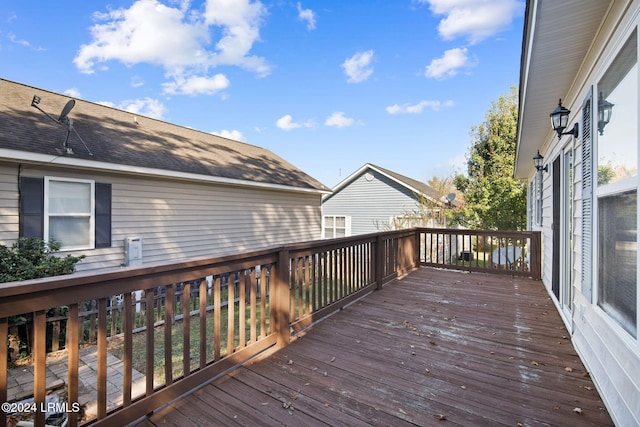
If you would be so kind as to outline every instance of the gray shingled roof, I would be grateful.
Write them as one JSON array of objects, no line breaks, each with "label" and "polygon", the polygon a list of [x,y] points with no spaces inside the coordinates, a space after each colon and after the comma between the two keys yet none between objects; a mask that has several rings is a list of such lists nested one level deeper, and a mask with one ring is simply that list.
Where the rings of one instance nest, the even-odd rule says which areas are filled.
[{"label": "gray shingled roof", "polygon": [[330,191],[324,185],[270,151],[259,147],[225,138],[78,99],[70,114],[74,127],[93,155],[89,153],[72,131],[69,143],[75,153],[70,155],[61,150],[68,128],[55,123],[31,105],[34,95],[41,97],[40,108],[57,118],[70,97],[6,80],[0,78],[0,148],[54,156],[60,155],[89,162],[103,162],[134,167],[140,167],[259,183],[280,185],[308,190]]}]

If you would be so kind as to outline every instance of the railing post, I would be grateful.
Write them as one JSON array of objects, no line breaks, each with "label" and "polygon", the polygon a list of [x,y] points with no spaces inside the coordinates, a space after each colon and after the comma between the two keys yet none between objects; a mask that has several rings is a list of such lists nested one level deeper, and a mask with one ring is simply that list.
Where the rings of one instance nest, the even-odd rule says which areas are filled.
[{"label": "railing post", "polygon": [[413,258],[413,263],[412,268],[415,269],[419,267],[420,263],[420,229],[415,228],[417,229],[414,229],[413,252],[412,254]]},{"label": "railing post", "polygon": [[532,278],[538,280],[542,279],[541,253],[541,232],[532,232],[531,239],[531,270]]},{"label": "railing post", "polygon": [[271,298],[272,316],[277,336],[277,341],[276,346],[281,348],[289,344],[290,340],[290,281],[289,250],[285,248],[281,248],[278,252],[278,259],[275,271],[275,288],[272,292]]},{"label": "railing post", "polygon": [[384,269],[384,255],[383,240],[381,234],[378,234],[374,246],[374,253],[375,275],[376,289],[382,289]]}]

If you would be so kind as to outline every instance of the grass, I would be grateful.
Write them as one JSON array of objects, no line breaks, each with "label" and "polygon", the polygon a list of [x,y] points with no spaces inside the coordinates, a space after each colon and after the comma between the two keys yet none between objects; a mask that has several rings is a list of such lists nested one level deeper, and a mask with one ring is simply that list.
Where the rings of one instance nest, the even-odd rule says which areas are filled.
[{"label": "grass", "polygon": [[[171,325],[171,351],[172,377],[177,378],[184,375],[183,353],[184,345],[184,320],[179,320]],[[154,386],[165,384],[165,326],[163,322],[154,328],[154,363],[153,368]],[[200,368],[200,319],[198,314],[190,318],[189,329],[190,339],[189,343],[190,369],[194,370]],[[132,365],[135,370],[147,375],[146,357],[146,330],[133,334],[132,347]],[[214,324],[213,311],[208,311],[206,318],[206,364],[214,361]],[[228,309],[225,305],[221,310],[220,340],[219,345],[220,357],[224,357],[227,353],[228,347]],[[108,351],[120,359],[124,358],[124,337],[120,335],[109,340]],[[234,339],[233,348],[239,345],[239,305],[236,301],[234,305]],[[245,314],[245,339],[250,340],[251,322],[250,307],[246,307]],[[257,334],[260,335],[260,306],[259,301],[256,307],[257,328]],[[266,313],[267,325],[267,332],[269,329],[269,308],[267,303]]]}]

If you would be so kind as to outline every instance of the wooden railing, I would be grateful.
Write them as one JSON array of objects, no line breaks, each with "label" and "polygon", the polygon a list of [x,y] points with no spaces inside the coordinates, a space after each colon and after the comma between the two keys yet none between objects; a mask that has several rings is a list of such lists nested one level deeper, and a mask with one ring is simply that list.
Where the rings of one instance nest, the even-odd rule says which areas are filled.
[{"label": "wooden railing", "polygon": [[[417,268],[419,234],[414,229],[292,245],[238,255],[168,264],[127,268],[116,272],[89,275],[83,273],[0,285],[0,403],[8,402],[8,341],[10,328],[18,316],[31,331],[33,376],[32,385],[34,405],[27,408],[34,413],[35,425],[45,425],[44,403],[47,390],[47,350],[58,334],[58,347],[64,347],[67,370],[63,375],[69,410],[68,424],[124,425],[205,384],[267,349],[281,347],[289,343],[291,337],[315,321],[350,303],[394,278]],[[76,416],[80,395],[80,358],[87,352],[95,353],[96,391],[87,399],[83,396],[84,419]],[[115,353],[122,362],[117,377],[121,379],[119,386],[114,387],[115,378],[107,378],[109,363]],[[7,414],[4,410],[0,412],[0,425],[7,425]],[[143,374],[142,383],[134,384],[134,375],[137,371]],[[60,330],[46,327],[48,323],[58,325]],[[88,406],[95,407],[94,414],[87,411]]]},{"label": "wooden railing", "polygon": [[541,279],[541,232],[523,231],[493,231],[446,229],[431,229],[423,228],[419,230],[420,265],[460,270],[524,276]]}]

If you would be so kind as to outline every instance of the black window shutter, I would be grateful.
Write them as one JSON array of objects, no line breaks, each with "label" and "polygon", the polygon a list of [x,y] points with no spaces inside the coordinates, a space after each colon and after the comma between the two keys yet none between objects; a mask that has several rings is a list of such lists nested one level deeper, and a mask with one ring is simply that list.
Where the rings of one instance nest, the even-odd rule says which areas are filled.
[{"label": "black window shutter", "polygon": [[19,182],[20,190],[19,223],[19,237],[27,237],[43,239],[44,209],[44,178],[21,177]]},{"label": "black window shutter", "polygon": [[594,147],[593,143],[592,114],[592,92],[590,92],[583,104],[582,113],[583,124],[582,131],[582,232],[581,240],[582,242],[582,262],[581,266],[582,274],[582,294],[592,303],[593,293],[593,267],[592,263],[593,225],[593,175],[595,172],[593,164]]},{"label": "black window shutter", "polygon": [[98,248],[111,247],[111,207],[112,201],[111,188],[111,184],[97,183],[95,185],[95,247]]}]

